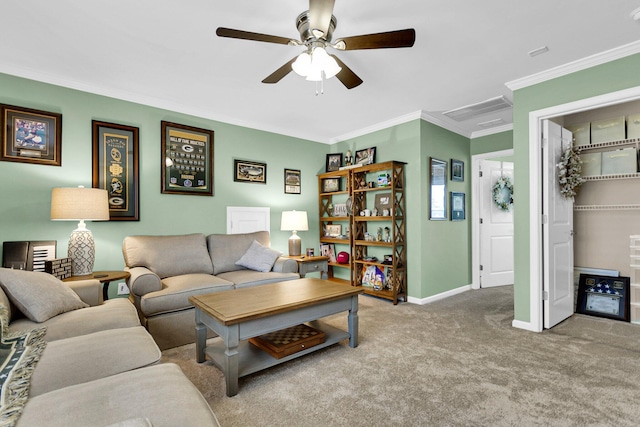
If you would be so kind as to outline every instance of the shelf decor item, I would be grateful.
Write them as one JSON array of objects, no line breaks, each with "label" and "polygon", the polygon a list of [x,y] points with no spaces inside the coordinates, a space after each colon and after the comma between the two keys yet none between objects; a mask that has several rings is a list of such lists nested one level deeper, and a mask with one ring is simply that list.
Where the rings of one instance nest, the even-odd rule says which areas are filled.
[{"label": "shelf decor item", "polygon": [[581,174],[582,168],[581,166],[582,162],[580,158],[580,148],[572,146],[564,151],[557,166],[558,170],[558,182],[561,194],[564,198],[573,200],[577,193],[577,188],[585,181]]},{"label": "shelf decor item", "polygon": [[333,153],[331,154],[327,154],[326,157],[326,172],[336,171],[339,170],[342,165],[343,155],[342,153]]},{"label": "shelf decor item", "polygon": [[501,176],[496,182],[492,188],[493,200],[500,209],[504,211],[510,211],[513,206],[513,185],[511,179],[507,176]]}]

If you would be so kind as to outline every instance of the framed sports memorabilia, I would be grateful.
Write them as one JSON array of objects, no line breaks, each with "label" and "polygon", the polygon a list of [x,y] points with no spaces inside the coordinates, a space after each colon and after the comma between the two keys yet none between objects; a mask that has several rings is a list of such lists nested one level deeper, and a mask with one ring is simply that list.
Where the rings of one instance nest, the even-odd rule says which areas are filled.
[{"label": "framed sports memorabilia", "polygon": [[245,182],[266,184],[267,180],[267,163],[262,163],[235,159],[234,162],[234,181],[239,182]]},{"label": "framed sports memorabilia", "polygon": [[580,273],[578,292],[578,299],[576,307],[577,313],[625,321],[630,321],[630,277],[618,277],[602,276]]},{"label": "framed sports memorabilia", "polygon": [[92,187],[105,189],[108,193],[110,220],[124,220],[139,221],[139,128],[92,120],[93,157],[92,168]]},{"label": "framed sports memorabilia", "polygon": [[2,132],[2,146],[0,152],[0,160],[5,161],[61,166],[61,148],[62,114],[0,104],[0,128]]},{"label": "framed sports memorabilia", "polygon": [[301,171],[299,170],[288,169],[284,169],[284,190],[285,194],[301,194]]},{"label": "framed sports memorabilia", "polygon": [[213,196],[213,169],[214,147],[214,131],[202,129],[184,125],[161,121],[161,167],[162,173],[161,192],[167,194],[185,194],[192,195]]}]

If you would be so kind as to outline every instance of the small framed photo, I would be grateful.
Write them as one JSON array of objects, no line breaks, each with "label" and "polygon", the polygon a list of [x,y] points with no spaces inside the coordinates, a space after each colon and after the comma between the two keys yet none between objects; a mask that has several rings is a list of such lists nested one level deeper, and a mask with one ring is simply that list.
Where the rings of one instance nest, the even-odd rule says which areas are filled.
[{"label": "small framed photo", "polygon": [[239,182],[245,182],[266,184],[267,180],[267,164],[263,163],[240,160],[235,159],[234,162],[234,181]]},{"label": "small framed photo", "polygon": [[325,256],[329,258],[329,262],[333,263],[337,263],[336,256],[335,245],[332,243],[321,243],[320,248],[320,250],[321,256]]},{"label": "small framed photo", "polygon": [[326,236],[329,237],[337,237],[341,235],[342,233],[342,226],[339,224],[327,224],[326,227]]},{"label": "small framed photo", "polygon": [[301,194],[301,171],[299,170],[288,169],[284,169],[284,194]]},{"label": "small framed photo", "polygon": [[578,313],[630,322],[630,277],[619,277],[601,276],[581,273],[579,278],[578,295],[576,311]]},{"label": "small framed photo", "polygon": [[371,147],[366,149],[361,150],[357,150],[355,154],[355,163],[362,165],[367,165],[375,163],[375,155],[376,147]]},{"label": "small framed photo", "polygon": [[214,131],[202,129],[180,124],[161,121],[161,194],[177,194],[213,196],[213,166],[214,144]]},{"label": "small framed photo", "polygon": [[335,217],[347,217],[348,215],[347,208],[347,204],[345,203],[337,203],[335,204],[334,204],[332,216]]},{"label": "small framed photo", "polygon": [[[374,206],[378,213],[378,215],[389,216],[390,213],[393,206],[392,199],[392,193],[380,193],[375,195],[375,202]],[[384,214],[386,211],[386,215]]]},{"label": "small framed photo", "polygon": [[450,202],[451,206],[451,221],[460,221],[465,220],[465,193],[459,192],[450,192],[451,198]]},{"label": "small framed photo", "polygon": [[459,160],[451,159],[451,181],[455,181],[462,182],[464,181],[464,162]]},{"label": "small framed photo", "polygon": [[331,154],[327,154],[326,157],[326,172],[336,171],[339,170],[342,165],[343,158],[343,154],[341,153],[335,153]]},{"label": "small framed photo", "polygon": [[322,193],[328,193],[340,191],[340,178],[326,178],[322,180]]},{"label": "small framed photo", "polygon": [[0,104],[0,127],[2,135],[2,146],[0,152],[0,160],[7,161],[57,166],[61,166],[61,148],[62,118],[61,114]]}]

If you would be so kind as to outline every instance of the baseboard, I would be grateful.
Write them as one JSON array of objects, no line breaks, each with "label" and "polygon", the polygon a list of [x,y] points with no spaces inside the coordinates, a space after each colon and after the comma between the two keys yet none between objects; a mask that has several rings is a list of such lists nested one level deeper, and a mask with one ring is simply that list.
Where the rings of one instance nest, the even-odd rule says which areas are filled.
[{"label": "baseboard", "polygon": [[435,295],[425,298],[420,299],[408,296],[408,302],[416,304],[423,305],[431,303],[440,300],[471,290],[471,285],[467,285],[451,290]]},{"label": "baseboard", "polygon": [[513,319],[512,323],[512,327],[522,329],[533,332],[539,332],[530,322],[526,322]]}]

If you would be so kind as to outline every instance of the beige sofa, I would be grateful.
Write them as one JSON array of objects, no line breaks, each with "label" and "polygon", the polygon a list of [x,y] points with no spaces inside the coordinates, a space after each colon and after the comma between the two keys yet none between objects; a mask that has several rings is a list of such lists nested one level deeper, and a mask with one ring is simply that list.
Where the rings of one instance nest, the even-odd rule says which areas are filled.
[{"label": "beige sofa", "polygon": [[130,298],[136,306],[142,323],[151,334],[161,350],[195,342],[195,319],[194,308],[188,300],[191,296],[299,278],[296,261],[282,256],[270,248],[269,232],[263,231],[252,233],[227,235],[221,234],[197,234],[162,236],[127,236],[123,242],[123,253],[126,269],[131,275],[127,282],[130,292]]},{"label": "beige sofa", "polygon": [[[0,425],[35,426],[65,426],[72,425],[95,426],[121,425],[172,426],[180,425],[201,426],[219,426],[217,419],[200,393],[175,364],[158,364],[161,354],[153,339],[141,325],[135,308],[127,299],[102,300],[101,284],[96,280],[63,283],[45,273],[0,269],[0,320],[2,327],[0,393]],[[140,390],[153,390],[153,393],[141,393]]]}]

